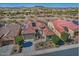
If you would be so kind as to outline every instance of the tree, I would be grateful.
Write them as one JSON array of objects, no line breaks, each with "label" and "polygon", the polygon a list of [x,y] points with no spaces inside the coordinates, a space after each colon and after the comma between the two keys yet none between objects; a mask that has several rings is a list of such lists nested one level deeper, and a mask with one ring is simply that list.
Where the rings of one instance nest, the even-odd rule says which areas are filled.
[{"label": "tree", "polygon": [[21,44],[25,41],[24,40],[22,36],[17,36],[16,39],[16,44],[23,45]]}]

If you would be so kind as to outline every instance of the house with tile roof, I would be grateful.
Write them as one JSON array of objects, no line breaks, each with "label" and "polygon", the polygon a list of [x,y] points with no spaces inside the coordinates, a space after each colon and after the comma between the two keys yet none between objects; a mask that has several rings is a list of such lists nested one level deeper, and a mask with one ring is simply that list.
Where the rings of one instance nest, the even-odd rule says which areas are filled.
[{"label": "house with tile roof", "polygon": [[0,35],[1,36],[0,39],[0,46],[11,44],[14,44],[15,42],[15,37],[19,35],[19,33],[20,25],[16,24],[7,24],[7,25],[1,28]]},{"label": "house with tile roof", "polygon": [[36,26],[40,26],[38,27],[42,28],[43,31],[46,37],[46,41],[51,41],[55,44],[57,45],[61,45],[61,41],[64,45],[64,42],[54,33],[56,32],[54,32],[42,21],[38,21],[37,23],[38,25]]},{"label": "house with tile roof", "polygon": [[79,26],[78,26],[72,22],[63,20],[61,19],[56,19],[58,20],[54,20],[53,23],[55,27],[59,32],[63,32],[64,30],[63,26],[64,27],[66,27],[74,31],[75,29],[76,31],[79,27]]},{"label": "house with tile roof", "polygon": [[47,36],[55,34],[47,27],[43,21],[37,21],[36,23],[38,27],[40,27],[43,31],[46,36]]},{"label": "house with tile roof", "polygon": [[[58,20],[54,20],[49,23],[48,21],[48,25],[51,30],[52,28],[53,33],[54,31],[56,35],[60,38],[66,41],[69,34],[70,34],[71,37],[73,37],[74,33],[74,31],[78,29],[79,27],[73,23],[69,21],[67,21],[60,19],[56,19]],[[68,33],[65,29],[65,26],[68,30]],[[62,35],[65,34],[64,36]],[[65,38],[64,39],[64,37],[65,37]]]},{"label": "house with tile roof", "polygon": [[24,25],[24,26],[22,33],[23,37],[24,35],[24,39],[33,39],[34,37],[35,30],[32,25],[32,22],[31,21],[27,21]]}]

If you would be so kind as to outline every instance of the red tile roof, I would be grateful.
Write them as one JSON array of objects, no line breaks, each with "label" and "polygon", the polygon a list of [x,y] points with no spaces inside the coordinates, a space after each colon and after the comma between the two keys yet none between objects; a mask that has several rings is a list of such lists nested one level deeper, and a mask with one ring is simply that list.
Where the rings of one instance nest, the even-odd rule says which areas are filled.
[{"label": "red tile roof", "polygon": [[31,23],[33,22],[29,21],[28,20],[27,26],[28,24],[28,28],[23,30],[26,30],[24,32],[29,34],[30,33],[35,33],[35,29],[33,28]]},{"label": "red tile roof", "polygon": [[45,26],[44,33],[47,35],[45,36],[51,35],[55,34],[54,33],[46,27]]},{"label": "red tile roof", "polygon": [[63,32],[64,30],[63,26],[70,28],[71,30],[75,30],[78,29],[78,26],[73,23],[72,22],[59,19],[55,20],[54,19],[53,23],[55,27],[59,32]]},{"label": "red tile roof", "polygon": [[31,33],[35,33],[35,30],[34,29],[30,24],[28,28],[26,31],[26,32]]},{"label": "red tile roof", "polygon": [[44,21],[39,21],[39,19],[36,23],[37,26],[40,27],[44,27],[46,25],[42,22]]},{"label": "red tile roof", "polygon": [[54,33],[45,25],[43,21],[37,21],[36,23],[38,27],[45,27],[43,30],[45,34],[45,35],[49,36],[47,35],[53,35]]}]

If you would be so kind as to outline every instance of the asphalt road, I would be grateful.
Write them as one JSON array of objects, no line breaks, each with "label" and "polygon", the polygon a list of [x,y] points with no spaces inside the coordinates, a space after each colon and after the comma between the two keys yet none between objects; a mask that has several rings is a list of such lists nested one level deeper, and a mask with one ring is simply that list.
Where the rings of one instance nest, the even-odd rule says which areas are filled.
[{"label": "asphalt road", "polygon": [[36,56],[79,56],[79,50],[78,52],[79,48],[73,48],[71,49],[65,50],[54,52],[44,54],[38,55]]}]

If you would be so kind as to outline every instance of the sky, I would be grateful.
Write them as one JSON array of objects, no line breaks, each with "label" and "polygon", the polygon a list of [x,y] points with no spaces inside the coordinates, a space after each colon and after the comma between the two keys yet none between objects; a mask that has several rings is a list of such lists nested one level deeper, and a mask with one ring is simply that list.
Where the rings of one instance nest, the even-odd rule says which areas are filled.
[{"label": "sky", "polygon": [[74,7],[78,7],[79,4],[77,3],[0,3],[0,7],[30,7],[39,6],[50,7],[54,8],[52,7],[57,8],[61,8]]}]

